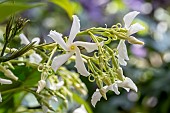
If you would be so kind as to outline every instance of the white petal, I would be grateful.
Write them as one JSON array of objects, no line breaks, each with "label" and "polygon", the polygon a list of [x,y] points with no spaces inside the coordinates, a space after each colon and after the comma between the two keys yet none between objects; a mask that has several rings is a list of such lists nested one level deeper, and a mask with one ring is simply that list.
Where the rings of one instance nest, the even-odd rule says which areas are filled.
[{"label": "white petal", "polygon": [[114,91],[118,96],[120,93],[118,90],[118,88],[117,83],[116,85],[115,83],[107,87],[107,91],[108,90]]},{"label": "white petal", "polygon": [[124,81],[123,81],[116,84],[120,87],[126,88],[129,88],[137,92],[137,87],[134,83],[130,78],[126,77]]},{"label": "white petal", "polygon": [[97,88],[96,90],[93,94],[92,97],[91,102],[93,106],[94,108],[96,104],[99,100],[100,102],[100,100],[102,96]]},{"label": "white petal", "polygon": [[97,43],[92,43],[79,41],[77,41],[73,43],[77,46],[81,46],[83,47],[88,51],[86,52],[91,52],[95,50],[98,50],[98,46]]},{"label": "white petal", "polygon": [[40,42],[40,38],[36,37],[37,38],[33,38],[31,42],[35,42],[35,45],[38,45]]},{"label": "white petal", "polygon": [[145,29],[141,24],[137,23],[136,23],[132,25],[131,25],[129,29],[128,34],[129,36],[135,33],[137,33],[137,32]]},{"label": "white petal", "polygon": [[38,80],[38,88],[36,92],[37,93],[38,93],[42,90],[43,90],[46,85],[46,82],[44,80],[40,80],[39,82]]},{"label": "white petal", "polygon": [[38,54],[34,52],[35,53],[32,53],[29,57],[30,64],[31,63],[39,64],[42,60],[41,56]]},{"label": "white petal", "polygon": [[88,77],[90,73],[88,72],[86,68],[82,58],[80,54],[80,50],[76,47],[76,58],[75,67],[76,67],[78,72],[82,75],[87,77],[87,75]]},{"label": "white petal", "polygon": [[134,19],[140,12],[134,11],[133,12],[129,12],[129,13],[125,15],[123,19],[125,24],[125,28],[128,29],[129,28],[131,24]]},{"label": "white petal", "polygon": [[122,58],[118,56],[118,61],[120,65],[125,66],[127,65],[127,62]]},{"label": "white petal", "polygon": [[0,102],[2,102],[2,97],[0,92]]},{"label": "white petal", "polygon": [[78,32],[79,34],[80,30],[80,22],[79,18],[75,15],[71,16],[73,17],[73,21],[72,26],[70,32],[69,38],[67,42],[67,45],[70,46],[73,42],[73,41],[75,38]]},{"label": "white petal", "polygon": [[63,64],[73,55],[73,52],[68,52],[68,53],[58,56],[55,57],[52,62],[51,66],[54,71],[55,71]]},{"label": "white petal", "polygon": [[10,80],[0,78],[0,83],[3,84],[12,84],[12,81]]},{"label": "white petal", "polygon": [[81,106],[73,111],[73,113],[88,113],[85,108],[84,105],[81,105]]},{"label": "white petal", "polygon": [[118,47],[117,46],[118,52],[120,57],[126,59],[124,60],[129,60],[128,54],[127,53],[127,49],[125,44],[125,40],[120,40]]},{"label": "white petal", "polygon": [[57,83],[56,86],[56,90],[58,90],[64,85],[64,81],[61,81]]},{"label": "white petal", "polygon": [[23,33],[19,35],[19,36],[21,40],[21,44],[23,44],[28,45],[30,42],[24,34]]},{"label": "white petal", "polygon": [[62,34],[58,33],[59,32],[53,31],[51,30],[49,35],[48,36],[50,37],[57,43],[65,50],[66,50],[67,52],[68,48],[62,37]]}]

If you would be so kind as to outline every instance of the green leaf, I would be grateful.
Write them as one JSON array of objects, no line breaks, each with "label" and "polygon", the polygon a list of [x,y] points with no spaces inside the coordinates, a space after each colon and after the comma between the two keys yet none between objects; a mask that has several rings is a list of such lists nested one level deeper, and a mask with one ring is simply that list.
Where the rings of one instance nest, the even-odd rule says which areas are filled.
[{"label": "green leaf", "polygon": [[90,107],[87,102],[80,97],[80,96],[75,93],[71,93],[73,94],[73,98],[77,103],[82,104],[84,105],[88,113],[93,113],[92,109]]},{"label": "green leaf", "polygon": [[71,2],[68,0],[51,0],[49,1],[59,6],[65,10],[70,18],[71,20],[72,18],[73,13],[74,15],[74,10],[72,2]]},{"label": "green leaf", "polygon": [[21,11],[22,11],[33,8],[44,5],[43,3],[31,4],[25,4],[21,3],[23,4],[19,3],[12,4],[10,3],[2,3],[4,4],[0,4],[0,22],[1,22],[5,19],[12,14],[17,13]]}]

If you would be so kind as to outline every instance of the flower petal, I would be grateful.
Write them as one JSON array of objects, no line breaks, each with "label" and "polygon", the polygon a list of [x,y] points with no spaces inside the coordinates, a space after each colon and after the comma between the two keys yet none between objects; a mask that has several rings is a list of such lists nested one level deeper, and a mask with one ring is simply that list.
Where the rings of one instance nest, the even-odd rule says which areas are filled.
[{"label": "flower petal", "polygon": [[63,64],[73,55],[73,52],[68,52],[68,53],[58,56],[55,57],[52,62],[51,66],[54,71],[55,71]]},{"label": "flower petal", "polygon": [[48,36],[50,37],[57,43],[65,50],[66,50],[67,52],[68,48],[62,37],[62,34],[58,33],[59,32],[53,31],[51,30],[49,35]]},{"label": "flower petal", "polygon": [[73,42],[73,41],[75,38],[78,32],[79,34],[80,30],[80,22],[79,18],[75,15],[71,16],[73,17],[73,21],[72,26],[70,32],[69,38],[67,42],[67,45],[70,46]]},{"label": "flower petal", "polygon": [[102,96],[97,88],[96,90],[93,94],[92,97],[91,102],[93,106],[94,108],[96,104],[99,100],[100,102],[100,100]]},{"label": "flower petal", "polygon": [[73,111],[73,113],[88,113],[85,108],[84,105],[81,105],[81,106]]},{"label": "flower petal", "polygon": [[119,82],[116,84],[120,87],[126,88],[129,88],[137,92],[137,87],[134,83],[130,78],[126,77],[124,81],[120,82]]},{"label": "flower petal", "polygon": [[131,24],[134,19],[140,12],[134,11],[133,12],[129,12],[129,13],[125,15],[123,19],[125,24],[125,28],[128,29],[129,28]]},{"label": "flower petal", "polygon": [[88,51],[86,52],[91,52],[95,50],[98,50],[98,46],[97,43],[92,43],[79,41],[77,41],[73,43],[77,46],[81,46],[83,47]]},{"label": "flower petal", "polygon": [[12,84],[12,81],[10,80],[0,78],[0,83],[3,84]]},{"label": "flower petal", "polygon": [[37,93],[38,93],[42,90],[43,90],[46,85],[46,84],[45,80],[41,80],[39,81],[38,82],[38,88],[36,92]]},{"label": "flower petal", "polygon": [[30,64],[31,63],[39,64],[40,63],[42,59],[40,55],[34,52],[35,53],[32,53],[29,57]]},{"label": "flower petal", "polygon": [[119,54],[118,57],[118,61],[120,65],[125,66],[127,65],[127,63],[123,58],[119,57]]},{"label": "flower petal", "polygon": [[116,85],[115,83],[107,87],[107,91],[108,90],[114,91],[118,96],[120,93],[118,90],[118,88],[117,83]]},{"label": "flower petal", "polygon": [[120,57],[126,60],[130,60],[129,59],[127,52],[127,49],[125,44],[125,40],[120,40],[120,41],[117,48],[118,50],[119,57]]},{"label": "flower petal", "polygon": [[21,44],[23,44],[28,45],[30,42],[24,34],[23,33],[19,35],[19,36],[21,40]]},{"label": "flower petal", "polygon": [[86,68],[82,58],[80,54],[80,50],[76,47],[76,58],[75,67],[76,67],[78,72],[82,75],[87,77],[87,75],[88,77],[90,73],[88,72]]},{"label": "flower petal", "polygon": [[38,45],[40,42],[40,38],[36,37],[37,38],[33,38],[31,42],[35,42],[35,45]]},{"label": "flower petal", "polygon": [[141,24],[137,23],[136,23],[132,25],[131,25],[129,29],[128,34],[129,36],[135,33],[137,33],[137,32],[145,29]]}]

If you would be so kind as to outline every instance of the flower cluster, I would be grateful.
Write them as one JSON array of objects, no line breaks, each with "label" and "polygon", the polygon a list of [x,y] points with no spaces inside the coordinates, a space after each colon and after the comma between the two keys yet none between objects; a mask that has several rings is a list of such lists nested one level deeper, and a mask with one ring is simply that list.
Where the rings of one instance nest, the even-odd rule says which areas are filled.
[{"label": "flower cluster", "polygon": [[[23,33],[19,35],[22,45],[26,45],[23,49],[14,51],[13,56],[9,57],[8,61],[13,65],[17,62],[17,65],[28,66],[35,68],[39,72],[40,78],[37,82],[39,87],[33,85],[31,88],[27,88],[23,89],[32,93],[36,97],[44,112],[50,112],[58,109],[50,104],[52,103],[56,105],[59,103],[67,108],[70,101],[73,97],[74,93],[81,95],[84,99],[87,94],[87,90],[86,87],[79,77],[78,72],[81,76],[87,77],[90,82],[96,82],[98,87],[92,96],[91,102],[94,107],[98,101],[100,101],[101,97],[107,100],[106,92],[111,91],[118,95],[120,94],[118,88],[121,87],[128,91],[131,89],[137,92],[137,87],[133,81],[128,77],[123,74],[123,70],[121,66],[126,66],[129,59],[127,50],[125,42],[127,40],[131,44],[138,44],[142,45],[145,43],[131,35],[144,29],[144,27],[138,23],[132,24],[132,22],[139,13],[140,12],[134,11],[125,15],[123,19],[125,24],[123,27],[119,24],[114,25],[110,28],[95,27],[80,31],[80,22],[79,18],[75,15],[73,15],[73,21],[69,36],[63,37],[61,33],[51,30],[47,36],[53,39],[54,43],[40,43],[40,38],[35,38],[30,42]],[[18,78],[8,69],[0,65],[0,69],[4,74],[6,76],[14,80],[18,80]],[[78,73],[74,72],[68,70],[67,68],[63,67],[64,64],[69,65],[71,61],[75,61],[75,67]],[[91,42],[79,41],[77,37],[80,36],[85,36],[83,35],[87,35],[91,38]],[[12,81],[0,78],[0,84],[12,84]],[[82,112],[87,113],[83,105],[81,107],[74,111],[74,113]],[[116,40],[120,40],[118,46],[114,48],[110,47],[110,42],[116,43]],[[4,66],[7,59],[1,61]],[[87,52],[81,51],[82,47]],[[10,60],[13,58],[19,58],[16,60]],[[1,94],[0,95],[0,102],[2,101]],[[76,41],[73,40],[77,38]],[[87,53],[92,53],[90,55]]]}]

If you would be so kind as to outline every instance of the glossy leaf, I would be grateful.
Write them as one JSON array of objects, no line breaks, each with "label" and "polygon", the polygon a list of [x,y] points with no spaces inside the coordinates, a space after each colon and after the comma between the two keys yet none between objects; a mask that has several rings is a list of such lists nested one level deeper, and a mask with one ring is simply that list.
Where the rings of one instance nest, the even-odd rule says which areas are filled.
[{"label": "glossy leaf", "polygon": [[36,7],[44,5],[43,3],[31,4],[16,3],[15,4],[7,3],[2,3],[4,4],[0,4],[0,22],[1,22],[6,19],[6,18],[12,14],[17,13],[21,11],[22,11]]},{"label": "glossy leaf", "polygon": [[74,9],[72,3],[68,0],[51,0],[49,1],[59,6],[65,10],[70,18],[71,20],[72,18],[73,13],[74,15]]}]

